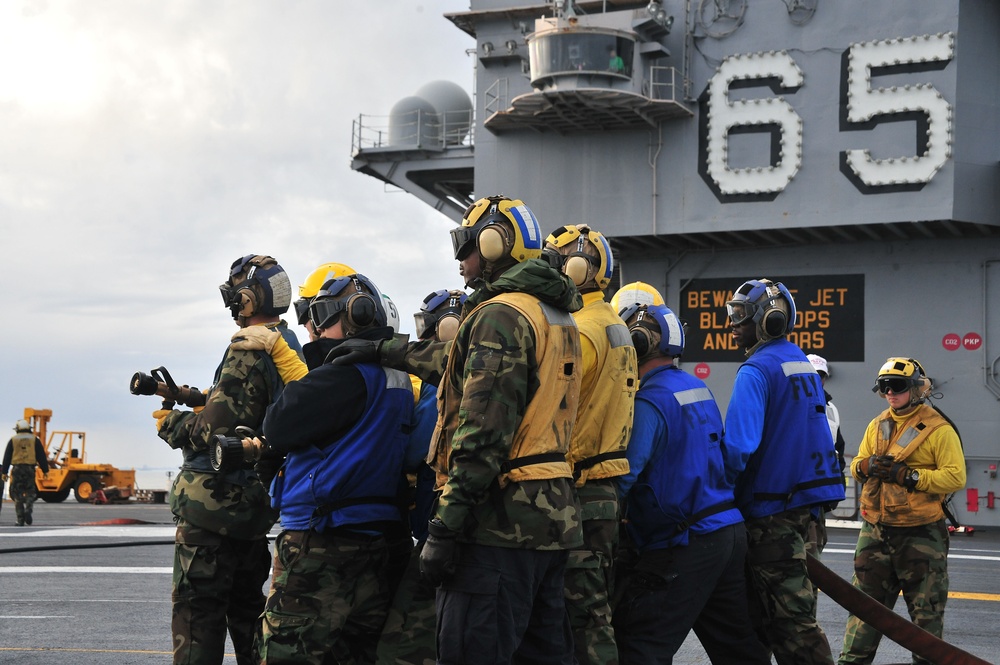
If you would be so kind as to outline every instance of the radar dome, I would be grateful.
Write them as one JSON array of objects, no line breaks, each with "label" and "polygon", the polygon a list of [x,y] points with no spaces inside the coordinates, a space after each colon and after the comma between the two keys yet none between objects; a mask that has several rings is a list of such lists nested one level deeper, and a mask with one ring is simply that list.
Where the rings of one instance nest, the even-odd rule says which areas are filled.
[{"label": "radar dome", "polygon": [[395,104],[390,112],[388,145],[395,146],[403,145],[410,146],[437,146],[440,142],[440,123],[436,109],[429,101],[419,96],[410,96],[402,99]]},{"label": "radar dome", "polygon": [[467,92],[459,85],[453,82],[444,80],[430,82],[424,85],[417,91],[416,95],[428,101],[440,115],[446,145],[460,145],[469,132],[471,124],[473,107],[472,102]]}]

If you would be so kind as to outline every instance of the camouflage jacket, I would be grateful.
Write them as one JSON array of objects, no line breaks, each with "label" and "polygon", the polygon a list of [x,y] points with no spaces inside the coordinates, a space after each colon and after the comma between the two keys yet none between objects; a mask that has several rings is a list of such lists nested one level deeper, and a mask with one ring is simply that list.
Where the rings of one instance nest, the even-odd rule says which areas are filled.
[{"label": "camouflage jacket", "polygon": [[173,411],[168,415],[158,434],[173,448],[183,450],[184,464],[171,489],[171,509],[180,521],[224,535],[240,539],[253,539],[265,536],[277,519],[277,512],[272,509],[267,491],[251,469],[242,469],[222,474],[214,472],[208,464],[208,451],[216,434],[234,436],[236,426],[243,425],[259,431],[267,409],[281,385],[270,357],[264,351],[245,351],[228,348],[216,375],[216,379],[203,410],[196,414],[190,411]]},{"label": "camouflage jacket", "polygon": [[[569,279],[538,260],[517,264],[493,282],[481,285],[466,301],[462,323],[455,341],[446,343],[424,341],[406,345],[398,338],[381,345],[382,362],[405,370],[429,382],[447,381],[451,389],[462,395],[455,434],[452,440],[448,476],[435,514],[451,529],[459,532],[459,540],[483,545],[548,550],[578,547],[582,544],[580,509],[571,478],[512,482],[501,488],[498,480],[501,464],[509,459],[512,441],[529,403],[539,390],[544,390],[537,379],[533,332],[527,320],[513,308],[502,304],[484,307],[470,317],[469,312],[502,292],[523,292],[564,311],[577,311],[582,305],[580,294]],[[484,355],[504,356],[496,374],[476,370],[483,366]],[[467,400],[488,403],[475,418],[469,416]],[[453,376],[444,376],[448,355],[457,353]]]}]

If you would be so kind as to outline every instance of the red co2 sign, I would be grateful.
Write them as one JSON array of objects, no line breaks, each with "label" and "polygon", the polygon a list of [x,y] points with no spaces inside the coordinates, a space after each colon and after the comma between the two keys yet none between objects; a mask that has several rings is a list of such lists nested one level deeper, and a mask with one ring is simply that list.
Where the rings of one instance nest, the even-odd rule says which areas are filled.
[{"label": "red co2 sign", "polygon": [[710,368],[707,363],[701,362],[696,365],[694,369],[694,375],[698,378],[703,380],[709,377],[710,373]]},{"label": "red co2 sign", "polygon": [[944,336],[942,340],[942,344],[945,349],[949,351],[953,351],[959,349],[962,344],[961,338],[956,333],[951,333]]}]

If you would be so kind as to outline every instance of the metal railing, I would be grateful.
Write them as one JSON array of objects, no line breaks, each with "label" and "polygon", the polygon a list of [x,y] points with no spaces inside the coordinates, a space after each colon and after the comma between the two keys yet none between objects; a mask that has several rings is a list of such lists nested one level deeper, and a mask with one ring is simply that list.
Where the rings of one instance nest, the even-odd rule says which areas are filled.
[{"label": "metal railing", "polygon": [[678,71],[673,67],[652,65],[649,69],[648,90],[643,90],[651,100],[665,101],[677,101],[678,85]]},{"label": "metal railing", "polygon": [[484,115],[488,118],[494,114],[506,110],[509,105],[508,78],[499,78],[483,93],[484,99]]},{"label": "metal railing", "polygon": [[387,148],[442,150],[455,147],[467,147],[474,144],[474,115],[472,110],[437,113],[416,109],[406,113],[389,116],[360,115],[352,124],[352,154],[358,154],[361,150]]}]

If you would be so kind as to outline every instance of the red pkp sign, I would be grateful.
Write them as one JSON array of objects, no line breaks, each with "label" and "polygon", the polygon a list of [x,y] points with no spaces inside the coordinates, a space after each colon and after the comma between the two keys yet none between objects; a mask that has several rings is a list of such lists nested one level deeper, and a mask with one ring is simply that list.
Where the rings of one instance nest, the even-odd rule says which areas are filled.
[{"label": "red pkp sign", "polygon": [[962,342],[963,347],[968,350],[976,350],[980,348],[982,344],[982,338],[979,334],[970,332],[963,337]]}]

